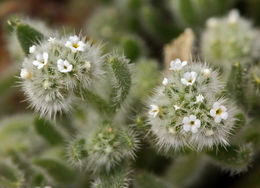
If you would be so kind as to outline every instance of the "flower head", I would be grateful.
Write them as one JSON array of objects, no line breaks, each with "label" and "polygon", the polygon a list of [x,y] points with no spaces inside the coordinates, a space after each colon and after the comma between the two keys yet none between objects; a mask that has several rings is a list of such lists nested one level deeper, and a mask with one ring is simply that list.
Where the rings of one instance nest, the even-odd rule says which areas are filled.
[{"label": "flower head", "polygon": [[[184,147],[190,147],[193,149],[200,150],[204,148],[211,148],[218,145],[227,145],[228,143],[229,136],[234,125],[236,109],[228,99],[224,98],[219,99],[217,96],[222,92],[222,85],[219,81],[218,74],[215,70],[210,72],[210,77],[204,75],[204,70],[211,70],[206,64],[199,64],[193,61],[192,63],[182,68],[179,73],[175,74],[169,73],[166,77],[169,81],[166,88],[163,84],[155,90],[155,94],[150,99],[148,105],[151,107],[147,117],[149,122],[151,131],[156,138],[156,144],[154,145],[167,152],[171,149],[175,149],[177,150]],[[226,121],[221,121],[221,127],[219,123],[223,118]],[[192,85],[192,87],[187,87],[187,85]],[[159,118],[155,118],[159,114],[160,114]],[[163,114],[161,110],[160,106],[163,110]]]},{"label": "flower head", "polygon": [[59,71],[64,73],[69,72],[71,72],[73,67],[67,60],[58,59],[57,64],[58,69]]},{"label": "flower head", "polygon": [[85,49],[86,44],[83,41],[79,40],[79,37],[75,35],[74,36],[70,36],[68,41],[65,44],[66,47],[70,48],[73,53],[76,53],[78,51],[84,51]]},{"label": "flower head", "polygon": [[149,114],[155,118],[159,113],[160,115],[160,111],[161,111],[159,106],[153,104],[149,106],[152,108],[150,109]]},{"label": "flower head", "polygon": [[197,119],[195,115],[191,115],[188,117],[184,117],[182,122],[183,124],[183,128],[185,132],[189,132],[190,131],[193,133],[197,133],[198,131],[198,127],[199,129],[201,125],[201,121]]},{"label": "flower head", "polygon": [[192,71],[193,72],[188,72],[184,73],[183,78],[182,77],[181,82],[185,85],[189,86],[190,85],[194,85],[192,84],[196,81],[197,73]]},{"label": "flower head", "polygon": [[183,62],[178,58],[176,59],[172,61],[171,61],[169,70],[178,71],[182,69],[183,67],[187,65],[187,61],[183,61]]},{"label": "flower head", "polygon": [[[220,18],[209,18],[207,22],[207,27],[204,32],[202,36],[201,45],[201,50],[202,54],[209,62],[221,67],[224,71],[224,74],[229,73],[232,63],[237,61],[242,64],[252,62],[253,59],[258,59],[260,55],[258,54],[260,46],[258,45],[259,37],[256,29],[252,27],[252,23],[240,16],[238,10],[232,10],[229,14],[224,17]],[[207,74],[205,71],[205,77]]]},{"label": "flower head", "polygon": [[[75,37],[66,38],[68,37],[60,37],[56,36],[55,38],[44,39],[41,43],[36,46],[38,52],[30,54],[24,60],[20,76],[23,80],[22,85],[28,100],[33,108],[43,116],[55,117],[56,114],[60,112],[65,112],[71,109],[71,105],[74,99],[78,97],[78,91],[89,88],[92,82],[102,77],[103,73],[103,69],[102,65],[104,58],[101,53],[100,47],[96,45],[90,45],[88,42],[83,45],[80,38]],[[67,47],[64,45],[68,40],[73,42],[77,41],[78,46],[77,50],[82,50],[83,46],[87,50],[83,53],[74,53],[72,49]],[[65,73],[73,72],[73,74],[65,74]]]},{"label": "flower head", "polygon": [[47,66],[48,60],[48,54],[47,52],[43,52],[43,54],[37,54],[36,56],[36,60],[35,60],[32,62],[35,67],[36,65],[38,69],[42,69],[46,64]]},{"label": "flower head", "polygon": [[213,104],[213,108],[210,110],[210,114],[213,118],[214,116],[214,119],[216,123],[220,123],[222,119],[225,120],[228,118],[228,113],[226,107],[222,105],[218,102],[216,102]]}]

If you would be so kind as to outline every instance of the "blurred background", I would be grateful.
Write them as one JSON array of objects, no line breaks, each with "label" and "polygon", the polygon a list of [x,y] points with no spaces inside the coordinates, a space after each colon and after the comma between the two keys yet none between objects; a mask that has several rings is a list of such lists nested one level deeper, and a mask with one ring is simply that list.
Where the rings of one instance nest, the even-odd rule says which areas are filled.
[{"label": "blurred background", "polygon": [[[159,62],[158,67],[163,70],[165,58],[163,50],[167,44],[184,32],[186,28],[191,28],[194,33],[190,36],[195,37],[193,51],[195,56],[199,56],[199,41],[201,32],[205,29],[207,19],[211,17],[219,17],[227,15],[230,10],[235,9],[239,10],[240,14],[247,19],[252,21],[254,27],[258,29],[260,22],[260,0],[0,0],[0,92],[0,119],[3,120],[7,115],[11,115],[19,113],[32,112],[28,108],[28,104],[24,101],[25,97],[18,86],[20,64],[23,60],[23,53],[16,41],[15,37],[7,23],[7,21],[10,17],[15,15],[23,18],[33,25],[33,23],[44,32],[48,30],[47,28],[58,29],[65,33],[73,32],[80,33],[86,33],[88,37],[94,40],[102,41],[108,46],[112,46],[124,51],[125,55],[133,62],[143,57],[147,57],[152,58]],[[184,185],[180,185],[180,187],[232,187],[243,188],[247,187],[256,188],[260,187],[260,157],[255,157],[248,171],[237,175],[230,175],[230,172],[226,172],[210,164],[207,164],[206,171],[200,172],[203,177],[203,181],[193,181]],[[143,153],[136,162],[139,167],[147,168],[156,174],[160,175],[164,173],[169,159],[162,157],[157,157],[153,160]],[[182,169],[182,165],[175,167]],[[182,160],[183,164],[185,164],[185,159]],[[145,150],[149,150],[148,146]],[[149,153],[154,151],[146,151]]]}]

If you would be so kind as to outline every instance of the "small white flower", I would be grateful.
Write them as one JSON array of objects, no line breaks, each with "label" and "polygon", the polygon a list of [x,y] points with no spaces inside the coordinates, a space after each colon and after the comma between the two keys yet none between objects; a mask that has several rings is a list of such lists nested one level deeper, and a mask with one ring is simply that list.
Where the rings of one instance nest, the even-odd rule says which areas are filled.
[{"label": "small white flower", "polygon": [[43,188],[53,188],[50,186],[46,186]]},{"label": "small white flower", "polygon": [[59,59],[58,58],[57,65],[59,71],[64,73],[72,71],[73,66],[66,60]]},{"label": "small white flower", "polygon": [[32,74],[31,73],[28,69],[24,68],[22,70],[21,68],[20,76],[21,78],[26,79],[30,79]]},{"label": "small white flower", "polygon": [[189,85],[194,85],[192,84],[196,81],[197,73],[195,72],[186,72],[185,74],[184,72],[183,79],[182,77],[181,81],[183,84],[188,86]]},{"label": "small white flower", "polygon": [[183,126],[184,131],[187,132],[191,131],[193,133],[197,133],[198,131],[198,129],[201,125],[201,121],[198,119],[197,119],[195,115],[191,115],[188,117],[184,117],[182,122],[183,122],[184,125]]},{"label": "small white flower", "polygon": [[196,97],[196,103],[203,102],[204,98],[204,96],[200,94],[197,96]]},{"label": "small white flower", "polygon": [[219,23],[217,19],[215,18],[210,18],[206,21],[208,22],[206,23],[208,28],[213,28],[211,29],[218,27]]},{"label": "small white flower", "polygon": [[177,105],[174,105],[174,107],[176,111],[180,109],[181,108]]},{"label": "small white flower", "polygon": [[55,37],[49,37],[48,42],[52,43],[53,45],[55,43],[56,39]]},{"label": "small white flower", "polygon": [[36,52],[36,47],[37,46],[33,45],[29,48],[29,53],[32,54]]},{"label": "small white flower", "polygon": [[159,113],[160,115],[161,110],[159,106],[152,104],[151,106],[150,104],[151,110],[149,112],[150,115],[154,117],[156,117]]},{"label": "small white flower", "polygon": [[212,118],[213,116],[216,123],[220,123],[222,119],[226,120],[228,117],[228,115],[227,110],[225,106],[221,105],[220,104],[219,102],[215,102],[213,105],[213,107],[210,111],[210,116],[211,114]]},{"label": "small white flower", "polygon": [[37,60],[33,61],[33,65],[36,66],[37,66],[38,69],[42,69],[48,62],[48,54],[49,53],[45,52],[42,54],[38,54],[36,55],[36,59]]},{"label": "small white flower", "polygon": [[202,71],[201,71],[203,75],[203,76],[208,77],[210,77],[211,71],[210,69],[204,68],[206,69],[202,69]]},{"label": "small white flower", "polygon": [[86,68],[89,69],[91,68],[91,63],[88,61],[86,61],[85,64]]},{"label": "small white flower", "polygon": [[238,11],[237,10],[233,10],[229,13],[228,18],[228,22],[230,25],[234,25],[237,24],[238,20],[240,16]]},{"label": "small white flower", "polygon": [[168,83],[168,79],[166,78],[164,78],[162,82],[162,84],[166,86]]},{"label": "small white flower", "polygon": [[76,53],[78,51],[84,51],[85,49],[86,44],[82,41],[80,41],[78,36],[74,35],[75,36],[70,36],[69,39],[70,40],[66,42],[65,46],[71,49],[73,53]]},{"label": "small white flower", "polygon": [[178,58],[176,59],[172,61],[171,61],[169,70],[178,71],[182,69],[186,64],[187,66],[187,61],[180,62],[182,61]]}]

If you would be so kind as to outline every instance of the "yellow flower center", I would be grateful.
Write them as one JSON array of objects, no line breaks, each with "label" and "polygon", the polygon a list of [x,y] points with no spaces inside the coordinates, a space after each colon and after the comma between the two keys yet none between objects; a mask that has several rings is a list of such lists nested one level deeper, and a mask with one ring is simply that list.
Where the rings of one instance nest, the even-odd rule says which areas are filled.
[{"label": "yellow flower center", "polygon": [[221,108],[220,108],[216,110],[216,115],[220,115],[222,112]]},{"label": "yellow flower center", "polygon": [[67,66],[64,65],[64,69],[67,69]]},{"label": "yellow flower center", "polygon": [[79,46],[79,45],[75,43],[76,44],[72,44],[72,45],[74,48],[78,48]]},{"label": "yellow flower center", "polygon": [[192,126],[196,123],[193,121],[191,121],[190,124]]},{"label": "yellow flower center", "polygon": [[188,82],[191,83],[192,83],[192,79],[189,79]]}]

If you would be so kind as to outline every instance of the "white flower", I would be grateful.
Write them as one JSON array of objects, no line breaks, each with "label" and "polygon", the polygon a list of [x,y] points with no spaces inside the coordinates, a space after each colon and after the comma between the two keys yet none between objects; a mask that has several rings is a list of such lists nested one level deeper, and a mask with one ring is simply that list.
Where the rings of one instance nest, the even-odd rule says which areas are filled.
[{"label": "white flower", "polygon": [[162,82],[162,84],[166,86],[168,83],[168,79],[166,78],[164,78]]},{"label": "white flower", "polygon": [[156,105],[152,104],[151,106],[150,104],[151,110],[149,112],[150,115],[154,117],[156,117],[161,111],[160,107]]},{"label": "white flower", "polygon": [[33,45],[29,48],[29,53],[32,54],[36,52],[36,47],[37,46]]},{"label": "white flower", "polygon": [[211,114],[212,118],[213,116],[216,123],[220,123],[222,119],[226,120],[228,117],[228,113],[226,112],[227,110],[225,106],[221,105],[220,104],[219,102],[215,102],[213,105],[213,107],[210,111],[210,116]]},{"label": "white flower", "polygon": [[196,103],[203,102],[204,98],[204,96],[200,94],[197,96],[196,97]]},{"label": "white flower", "polygon": [[208,28],[213,28],[211,29],[218,27],[219,23],[217,19],[215,18],[210,18],[206,21],[208,22],[206,23]]},{"label": "white flower", "polygon": [[185,74],[184,72],[183,79],[182,77],[181,82],[185,85],[193,85],[194,81],[195,82],[197,75],[197,73],[195,72],[186,72]]},{"label": "white flower", "polygon": [[182,61],[178,58],[176,59],[172,61],[171,61],[169,70],[178,71],[182,69],[182,66],[183,68],[186,64],[187,66],[187,61],[180,62]]},{"label": "white flower", "polygon": [[203,75],[203,76],[208,77],[210,76],[211,72],[211,70],[206,68],[205,69],[201,69],[203,70],[201,71]]},{"label": "white flower", "polygon": [[201,121],[198,119],[197,119],[195,115],[191,115],[188,117],[184,117],[182,123],[183,121],[184,126],[183,127],[184,131],[187,132],[191,131],[193,133],[197,133],[198,129],[201,125]]},{"label": "white flower", "polygon": [[238,11],[237,10],[233,10],[229,13],[228,18],[228,22],[230,25],[234,25],[237,24],[238,20],[240,16]]},{"label": "white flower", "polygon": [[36,55],[36,59],[37,60],[33,61],[33,65],[36,66],[37,66],[38,69],[42,69],[48,62],[48,54],[49,53],[45,52],[42,54],[38,54]]},{"label": "white flower", "polygon": [[181,108],[177,105],[174,105],[174,107],[176,111],[180,109]]},{"label": "white flower", "polygon": [[78,51],[83,51],[85,50],[85,46],[86,46],[84,42],[79,40],[79,37],[75,35],[74,36],[70,36],[69,39],[70,40],[66,42],[65,46],[71,49],[73,53],[76,53]]},{"label": "white flower", "polygon": [[64,73],[72,71],[73,66],[66,60],[59,59],[58,58],[57,65],[59,71]]},{"label": "white flower", "polygon": [[28,69],[24,68],[22,70],[21,68],[20,76],[21,78],[26,79],[30,79],[32,74],[31,73]]},{"label": "white flower", "polygon": [[48,42],[53,43],[51,44],[55,43],[56,39],[55,37],[49,37]]}]

